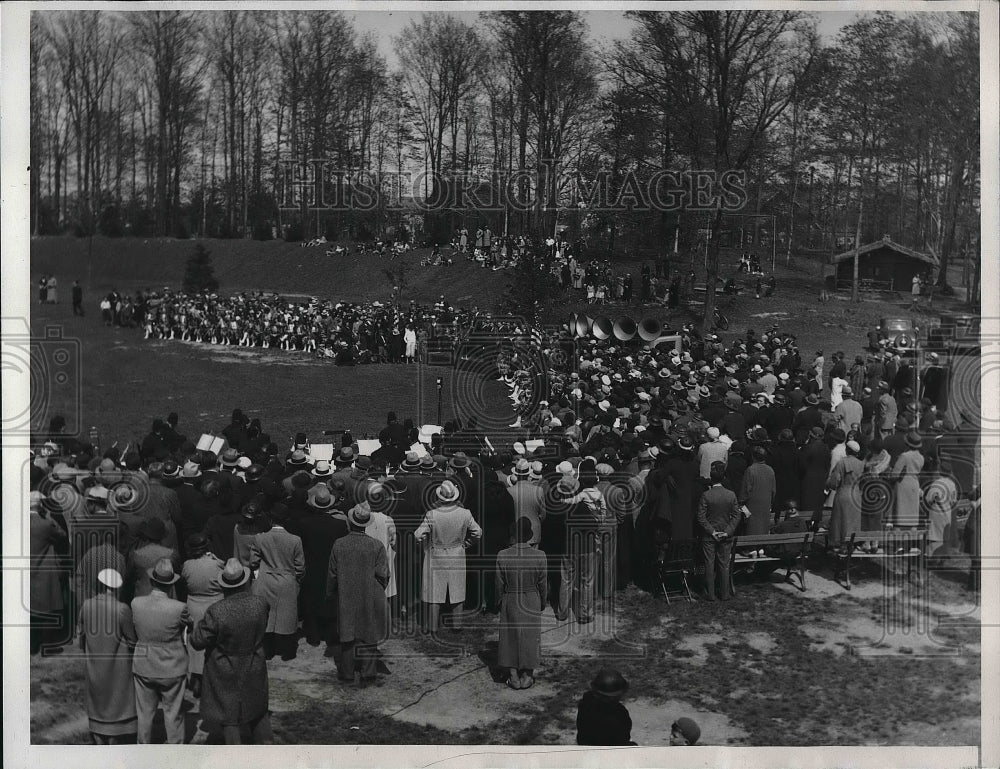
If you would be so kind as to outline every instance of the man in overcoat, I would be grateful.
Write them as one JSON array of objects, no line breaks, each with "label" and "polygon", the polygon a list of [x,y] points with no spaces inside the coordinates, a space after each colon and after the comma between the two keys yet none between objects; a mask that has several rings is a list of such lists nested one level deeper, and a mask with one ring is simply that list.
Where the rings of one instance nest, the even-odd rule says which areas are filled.
[{"label": "man in overcoat", "polygon": [[334,602],[337,621],[338,642],[334,648],[334,659],[337,667],[339,680],[353,683],[355,676],[355,663],[360,662],[362,683],[374,682],[377,678],[377,644],[385,638],[388,607],[385,590],[389,577],[389,568],[385,545],[364,533],[372,515],[364,505],[352,507],[348,514],[350,533],[334,542],[329,559],[326,588],[327,600]]}]

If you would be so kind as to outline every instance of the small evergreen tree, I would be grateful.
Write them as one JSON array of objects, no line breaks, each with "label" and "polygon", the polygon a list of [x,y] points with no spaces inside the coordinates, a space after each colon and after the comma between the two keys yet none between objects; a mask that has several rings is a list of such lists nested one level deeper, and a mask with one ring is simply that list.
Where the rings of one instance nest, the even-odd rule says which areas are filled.
[{"label": "small evergreen tree", "polygon": [[187,261],[183,284],[184,291],[188,293],[215,292],[219,287],[219,283],[214,274],[210,253],[202,243],[196,243],[194,254]]}]

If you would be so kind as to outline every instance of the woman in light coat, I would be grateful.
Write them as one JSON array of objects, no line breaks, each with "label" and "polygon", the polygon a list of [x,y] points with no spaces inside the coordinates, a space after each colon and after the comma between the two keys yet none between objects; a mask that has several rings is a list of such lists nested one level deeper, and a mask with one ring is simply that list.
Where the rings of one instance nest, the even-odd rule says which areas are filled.
[{"label": "woman in light coat", "polygon": [[457,504],[460,494],[457,486],[451,480],[444,480],[435,492],[437,506],[426,512],[423,520],[414,533],[415,539],[422,542],[424,549],[421,599],[427,606],[425,632],[436,633],[438,628],[441,604],[453,604],[453,628],[459,631],[461,623],[458,607],[465,601],[466,583],[466,571],[465,550],[472,540],[481,538],[482,530],[468,509]]},{"label": "woman in light coat", "polygon": [[846,442],[846,456],[837,462],[826,482],[827,489],[835,492],[829,528],[829,542],[831,546],[839,546],[854,533],[861,530],[862,503],[859,485],[865,470],[865,464],[859,458],[860,448],[854,440]]},{"label": "woman in light coat", "polygon": [[897,459],[890,474],[896,483],[895,495],[894,526],[901,528],[915,528],[919,525],[921,493],[919,476],[923,468],[924,458],[921,452],[922,440],[918,433],[910,432],[903,438],[908,448]]},{"label": "woman in light coat", "polygon": [[547,561],[545,553],[529,545],[532,534],[531,521],[521,517],[513,527],[515,544],[497,553],[496,592],[500,602],[498,665],[508,670],[507,685],[513,689],[529,688],[534,683],[533,672],[540,659],[541,639],[541,614],[547,599]]}]

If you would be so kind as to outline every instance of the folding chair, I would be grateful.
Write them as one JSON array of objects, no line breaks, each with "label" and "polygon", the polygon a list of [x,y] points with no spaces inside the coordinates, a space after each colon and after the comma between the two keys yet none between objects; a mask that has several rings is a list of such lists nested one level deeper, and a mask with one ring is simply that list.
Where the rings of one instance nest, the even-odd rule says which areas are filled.
[{"label": "folding chair", "polygon": [[[669,605],[671,595],[683,597],[690,601],[694,600],[689,586],[687,576],[695,572],[696,564],[697,540],[690,540],[673,540],[660,549],[658,557],[658,576],[665,599]],[[669,592],[667,586],[668,578],[680,575],[680,588]]]}]

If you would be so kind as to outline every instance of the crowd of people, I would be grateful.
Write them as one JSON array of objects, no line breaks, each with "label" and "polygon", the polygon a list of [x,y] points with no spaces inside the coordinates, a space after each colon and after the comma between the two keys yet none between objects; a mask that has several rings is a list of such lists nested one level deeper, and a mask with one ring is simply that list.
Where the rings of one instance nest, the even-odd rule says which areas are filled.
[{"label": "crowd of people", "polygon": [[[169,742],[183,738],[181,700],[200,696],[202,717],[222,724],[227,741],[272,739],[267,716],[267,660],[294,660],[301,642],[324,646],[342,683],[374,684],[389,668],[378,647],[391,633],[417,626],[423,633],[460,632],[468,619],[483,612],[498,615],[498,665],[510,689],[530,689],[541,660],[541,616],[550,609],[557,620],[588,626],[600,611],[613,612],[616,591],[632,584],[655,592],[670,543],[700,540],[704,601],[730,600],[730,551],[739,535],[813,529],[829,549],[839,549],[859,531],[926,528],[929,556],[958,547],[958,504],[970,507],[963,547],[978,555],[978,493],[956,483],[947,436],[969,429],[947,406],[945,373],[933,353],[921,372],[876,338],[851,362],[842,351],[803,358],[795,336],[774,327],[727,341],[684,325],[674,348],[574,337],[568,332],[521,334],[508,345],[484,346],[495,377],[509,384],[518,419],[495,449],[474,425],[450,421],[432,435],[389,412],[376,449],[365,455],[349,432],[331,458],[315,458],[305,431],[286,450],[274,443],[261,421],[234,410],[220,454],[200,449],[182,433],[177,413],[155,420],[142,442],[125,455],[53,432],[32,460],[30,497],[32,649],[69,642],[74,623],[63,622],[61,636],[44,625],[54,614],[77,618],[75,635],[88,653],[87,711],[95,741],[150,740],[153,712],[163,707]],[[217,303],[168,293],[146,309],[149,327],[184,329],[195,311],[220,321],[232,344],[246,328],[226,329],[226,313],[266,326],[277,316],[302,312],[257,296]],[[615,698],[624,692],[620,674],[604,670],[580,705],[580,744],[629,744]],[[354,305],[328,313],[343,332],[352,323],[400,322],[389,307],[373,318]],[[677,721],[679,739],[697,738],[696,729]],[[309,322],[327,309],[314,302]],[[438,322],[451,308],[433,309]]]},{"label": "crowd of people", "polygon": [[307,352],[342,365],[377,363],[411,363],[426,359],[428,342],[444,339],[455,342],[463,330],[473,325],[480,314],[476,308],[456,308],[443,298],[431,305],[391,305],[376,301],[367,303],[323,302],[315,298],[307,302],[290,302],[276,294],[244,293],[226,297],[215,294],[188,294],[167,289],[160,291],[138,292],[135,298],[113,292],[101,303],[106,324],[143,328],[145,339],[192,341],[219,345]]}]

